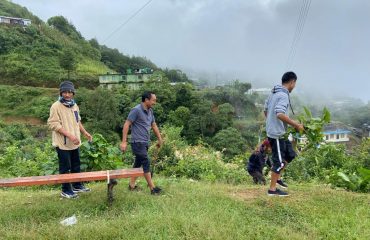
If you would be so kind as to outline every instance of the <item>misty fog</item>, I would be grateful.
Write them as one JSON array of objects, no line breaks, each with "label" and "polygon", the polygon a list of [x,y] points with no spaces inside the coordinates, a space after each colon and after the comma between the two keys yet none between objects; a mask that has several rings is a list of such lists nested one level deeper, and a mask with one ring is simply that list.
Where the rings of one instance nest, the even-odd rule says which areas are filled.
[{"label": "misty fog", "polygon": [[118,1],[88,0],[72,1],[42,0],[36,1],[14,0],[45,21],[54,15],[62,15],[72,22],[86,39],[96,38],[100,43],[119,50],[125,54],[147,57],[160,67],[178,68],[184,71],[191,78],[197,79],[206,76],[217,84],[235,79],[251,82],[254,87],[270,87],[279,82],[282,74],[287,70],[294,70],[298,76],[297,93],[316,94],[327,97],[332,96],[339,99],[345,96],[359,98],[365,102],[370,101],[370,57],[370,31],[367,25],[370,21],[370,2],[365,0],[347,1],[311,1],[300,37],[296,44],[295,55],[291,62],[291,67],[286,69],[303,1],[287,0],[274,1],[270,0],[253,1],[235,0],[231,1],[221,0],[153,0],[125,25],[119,28],[122,24],[148,1],[144,0],[131,1],[127,0]]}]

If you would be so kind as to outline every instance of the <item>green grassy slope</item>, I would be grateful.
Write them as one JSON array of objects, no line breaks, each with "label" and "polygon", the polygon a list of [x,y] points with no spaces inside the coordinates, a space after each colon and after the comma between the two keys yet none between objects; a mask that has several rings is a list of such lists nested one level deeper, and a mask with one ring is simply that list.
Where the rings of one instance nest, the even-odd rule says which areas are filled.
[{"label": "green grassy slope", "polygon": [[0,85],[0,94],[3,100],[0,103],[0,119],[10,120],[14,119],[19,118],[19,120],[25,119],[26,120],[32,118],[37,122],[38,121],[41,123],[46,120],[49,114],[49,110],[52,103],[57,100],[58,94],[59,93],[58,89],[48,88],[25,87],[23,86],[12,86]]},{"label": "green grassy slope", "polygon": [[[128,181],[123,179],[115,189],[116,200],[111,208],[106,207],[106,185],[102,183],[89,184],[93,192],[81,194],[79,199],[74,200],[60,199],[58,189],[0,189],[0,204],[2,208],[0,215],[0,235],[4,239],[370,239],[369,221],[370,217],[370,195],[330,189],[324,186],[292,185],[289,198],[267,197],[266,187],[246,186],[236,186],[162,178],[155,181],[166,190],[164,196],[151,196],[142,179],[140,184],[144,189],[140,192],[128,192],[127,187]],[[58,222],[74,214],[77,216],[78,222],[75,226],[65,227]]]}]

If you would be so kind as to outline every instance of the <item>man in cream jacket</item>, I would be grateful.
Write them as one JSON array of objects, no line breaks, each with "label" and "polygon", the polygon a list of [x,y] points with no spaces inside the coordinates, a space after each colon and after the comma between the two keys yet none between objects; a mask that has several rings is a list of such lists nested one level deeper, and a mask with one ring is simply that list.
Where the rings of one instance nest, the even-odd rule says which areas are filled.
[{"label": "man in cream jacket", "polygon": [[[92,141],[92,137],[85,129],[82,125],[78,107],[74,100],[75,90],[73,83],[69,81],[65,81],[60,84],[60,98],[50,107],[50,115],[47,123],[52,132],[52,143],[57,152],[59,161],[59,174],[72,173],[80,173],[80,157],[79,148],[81,144],[80,132],[90,141]],[[74,198],[78,197],[77,192],[87,192],[91,190],[85,187],[81,182],[76,182],[74,183],[62,183],[62,189],[61,196],[67,198]]]}]

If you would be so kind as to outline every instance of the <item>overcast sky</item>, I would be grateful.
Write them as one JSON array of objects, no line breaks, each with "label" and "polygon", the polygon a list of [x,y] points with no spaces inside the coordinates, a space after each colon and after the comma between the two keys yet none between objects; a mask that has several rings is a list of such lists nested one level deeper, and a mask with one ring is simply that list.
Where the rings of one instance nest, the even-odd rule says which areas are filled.
[{"label": "overcast sky", "polygon": [[[252,82],[255,86],[270,87],[279,81],[286,68],[303,0],[153,0],[129,22],[107,40],[107,37],[112,33],[149,0],[14,0],[12,1],[26,7],[45,22],[50,16],[62,15],[72,22],[86,39],[96,38],[100,43],[120,50],[123,54],[145,56],[161,67],[175,67],[187,70],[214,72],[229,74],[230,77]],[[320,92],[331,95],[341,96],[345,95],[360,98],[366,102],[370,100],[370,16],[370,0],[312,0],[301,37],[297,44],[295,57],[289,69],[297,73],[299,83],[296,88],[305,92]]]}]

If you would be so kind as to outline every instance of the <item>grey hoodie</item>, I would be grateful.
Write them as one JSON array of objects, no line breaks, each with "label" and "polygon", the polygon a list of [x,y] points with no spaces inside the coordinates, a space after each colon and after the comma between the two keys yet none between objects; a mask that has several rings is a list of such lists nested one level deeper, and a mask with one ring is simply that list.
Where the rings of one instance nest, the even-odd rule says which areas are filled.
[{"label": "grey hoodie", "polygon": [[272,92],[269,96],[265,103],[264,111],[267,112],[266,123],[266,128],[267,136],[271,138],[276,138],[274,139],[280,138],[285,134],[286,130],[286,124],[276,117],[280,113],[288,115],[288,110],[290,102],[289,99],[289,91],[284,87],[280,85],[276,85],[272,90]]}]

